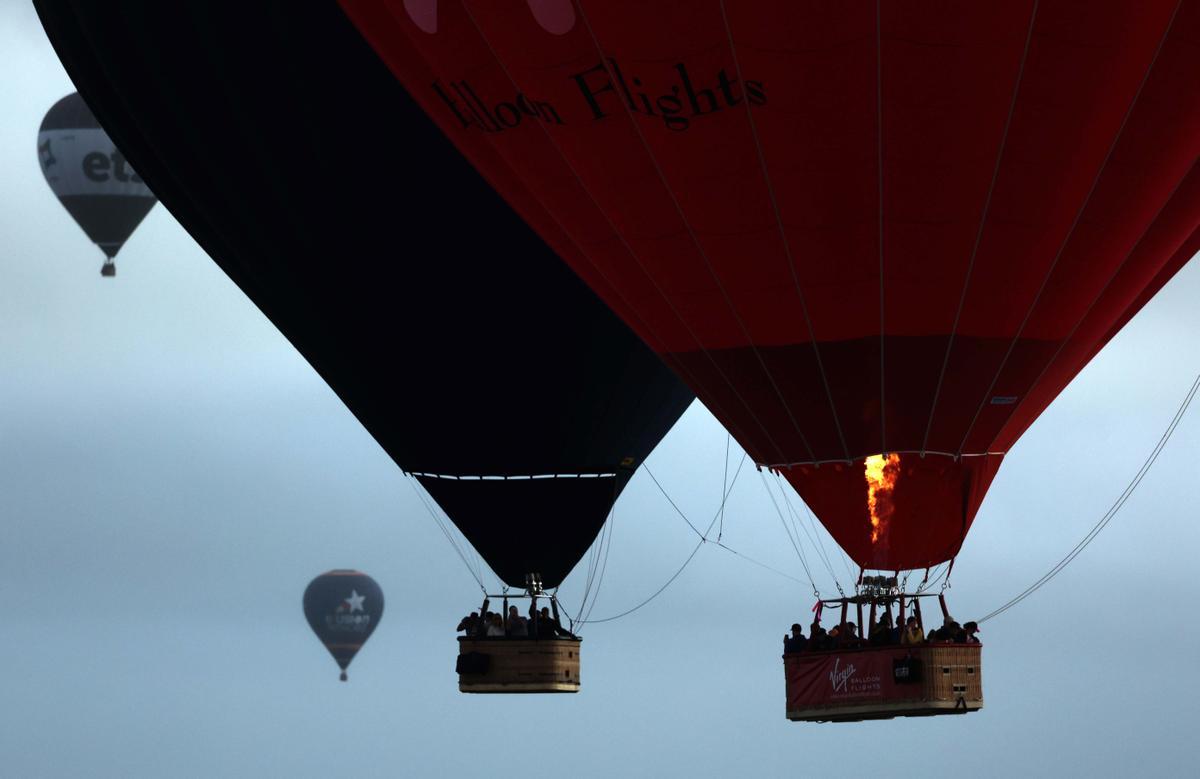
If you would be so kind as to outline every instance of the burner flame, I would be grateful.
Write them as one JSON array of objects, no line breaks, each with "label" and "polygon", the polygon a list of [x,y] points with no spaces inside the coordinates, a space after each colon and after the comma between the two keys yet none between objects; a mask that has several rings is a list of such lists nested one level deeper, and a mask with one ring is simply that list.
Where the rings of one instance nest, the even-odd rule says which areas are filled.
[{"label": "burner flame", "polygon": [[874,545],[886,533],[888,521],[894,510],[892,495],[900,472],[899,464],[900,458],[898,454],[868,456],[864,461],[865,475],[867,486],[867,502],[870,516],[871,532],[871,541]]}]

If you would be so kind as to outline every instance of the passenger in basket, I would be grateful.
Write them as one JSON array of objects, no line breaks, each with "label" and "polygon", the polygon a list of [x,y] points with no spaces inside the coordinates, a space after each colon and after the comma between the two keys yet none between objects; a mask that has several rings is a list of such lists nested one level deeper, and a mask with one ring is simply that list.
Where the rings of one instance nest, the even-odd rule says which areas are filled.
[{"label": "passenger in basket", "polygon": [[942,626],[931,633],[928,639],[930,643],[938,643],[957,642],[961,628],[958,623],[948,616],[945,618]]},{"label": "passenger in basket", "polygon": [[923,644],[925,640],[924,632],[920,627],[915,616],[910,616],[901,637],[901,644],[907,646]]},{"label": "passenger in basket", "polygon": [[480,620],[477,612],[472,612],[462,619],[456,628],[456,632],[465,632],[466,637],[472,637],[478,635],[479,624]]},{"label": "passenger in basket", "polygon": [[493,613],[489,612],[489,619],[486,630],[486,637],[505,637],[505,631],[501,615],[497,613]]},{"label": "passenger in basket", "polygon": [[830,640],[826,630],[817,623],[814,623],[810,632],[809,649],[813,651],[827,651],[830,647]]},{"label": "passenger in basket", "polygon": [[572,635],[569,630],[564,629],[556,619],[551,615],[549,607],[542,607],[538,615],[538,638],[571,637]]},{"label": "passenger in basket", "polygon": [[844,624],[839,632],[838,643],[839,648],[857,648],[862,646],[862,642],[857,633],[857,625],[853,622],[848,622]]},{"label": "passenger in basket", "polygon": [[980,640],[976,637],[976,633],[980,630],[976,621],[970,621],[963,626],[962,640],[961,643],[972,644],[979,644]]},{"label": "passenger in basket", "polygon": [[803,635],[801,626],[798,623],[791,626],[791,636],[784,635],[784,653],[796,653],[804,651],[806,649],[808,641]]},{"label": "passenger in basket", "polygon": [[893,634],[891,616],[885,612],[873,627],[869,636],[869,643],[873,646],[882,646],[892,643],[892,636]]},{"label": "passenger in basket", "polygon": [[520,616],[517,606],[510,606],[508,616],[506,634],[508,637],[523,638],[528,636],[528,627],[526,619]]}]

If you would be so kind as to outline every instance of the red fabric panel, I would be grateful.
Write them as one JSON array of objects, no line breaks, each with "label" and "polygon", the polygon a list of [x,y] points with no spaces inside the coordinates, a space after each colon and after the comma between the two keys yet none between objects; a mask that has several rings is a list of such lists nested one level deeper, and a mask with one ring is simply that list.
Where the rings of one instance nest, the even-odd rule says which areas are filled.
[{"label": "red fabric panel", "polygon": [[867,569],[904,569],[928,567],[954,557],[961,546],[987,489],[999,469],[1003,457],[999,455],[953,458],[936,455],[900,455],[900,470],[891,499],[894,512],[884,525],[878,541],[872,542],[870,517],[867,506],[867,485],[863,463],[827,463],[819,467],[806,465],[780,470],[818,517],[836,517],[837,521],[824,523],[838,543],[857,564]]},{"label": "red fabric panel", "polygon": [[[524,6],[483,0],[341,0],[344,7],[401,80],[467,156],[605,300],[671,364],[759,464],[853,462],[882,451],[975,455],[1005,451],[1121,323],[1178,267],[1177,251],[1200,224],[1200,190],[1190,176],[1200,150],[1200,5],[1164,0],[931,2],[784,0],[587,0]],[[950,467],[919,469],[893,529],[889,552],[860,547],[863,511],[826,470],[793,481],[856,560],[883,568],[916,568],[955,553],[1000,459],[949,457]]]}]

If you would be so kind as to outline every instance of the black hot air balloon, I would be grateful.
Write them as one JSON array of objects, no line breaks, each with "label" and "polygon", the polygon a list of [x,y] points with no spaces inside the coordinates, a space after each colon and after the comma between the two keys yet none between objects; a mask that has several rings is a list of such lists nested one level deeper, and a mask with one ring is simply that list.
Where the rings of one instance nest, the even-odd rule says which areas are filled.
[{"label": "black hot air balloon", "polygon": [[346,669],[377,626],[383,614],[384,600],[382,590],[370,576],[355,570],[332,570],[313,579],[305,590],[303,601],[304,613],[309,625],[341,669],[341,681],[347,681]]},{"label": "black hot air balloon", "polygon": [[[37,0],[38,13],[64,65],[110,132],[179,221],[303,354],[398,464],[416,476],[504,581],[522,589],[530,572],[553,588],[585,554],[630,474],[689,405],[693,395],[556,255],[580,251],[561,234],[544,243],[494,193],[414,104],[334,3],[148,3],[118,0],[99,6],[62,0]],[[546,212],[531,201],[515,206],[530,221],[546,220]]]},{"label": "black hot air balloon", "polygon": [[38,133],[38,154],[43,173],[53,192],[90,239],[100,247],[106,258],[101,271],[103,276],[115,276],[115,257],[125,242],[158,200],[106,134],[80,95],[73,93],[59,100],[45,116]]}]

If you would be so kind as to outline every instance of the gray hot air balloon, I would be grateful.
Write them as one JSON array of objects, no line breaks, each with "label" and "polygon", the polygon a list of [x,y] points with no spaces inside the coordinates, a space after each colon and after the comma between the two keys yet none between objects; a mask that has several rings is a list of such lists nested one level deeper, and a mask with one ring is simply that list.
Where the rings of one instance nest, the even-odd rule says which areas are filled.
[{"label": "gray hot air balloon", "polygon": [[40,127],[37,144],[40,163],[46,179],[56,196],[89,237],[104,252],[106,259],[101,271],[102,276],[115,276],[115,257],[125,242],[158,200],[153,194],[109,138],[79,94],[73,93],[61,99],[49,110]]}]

